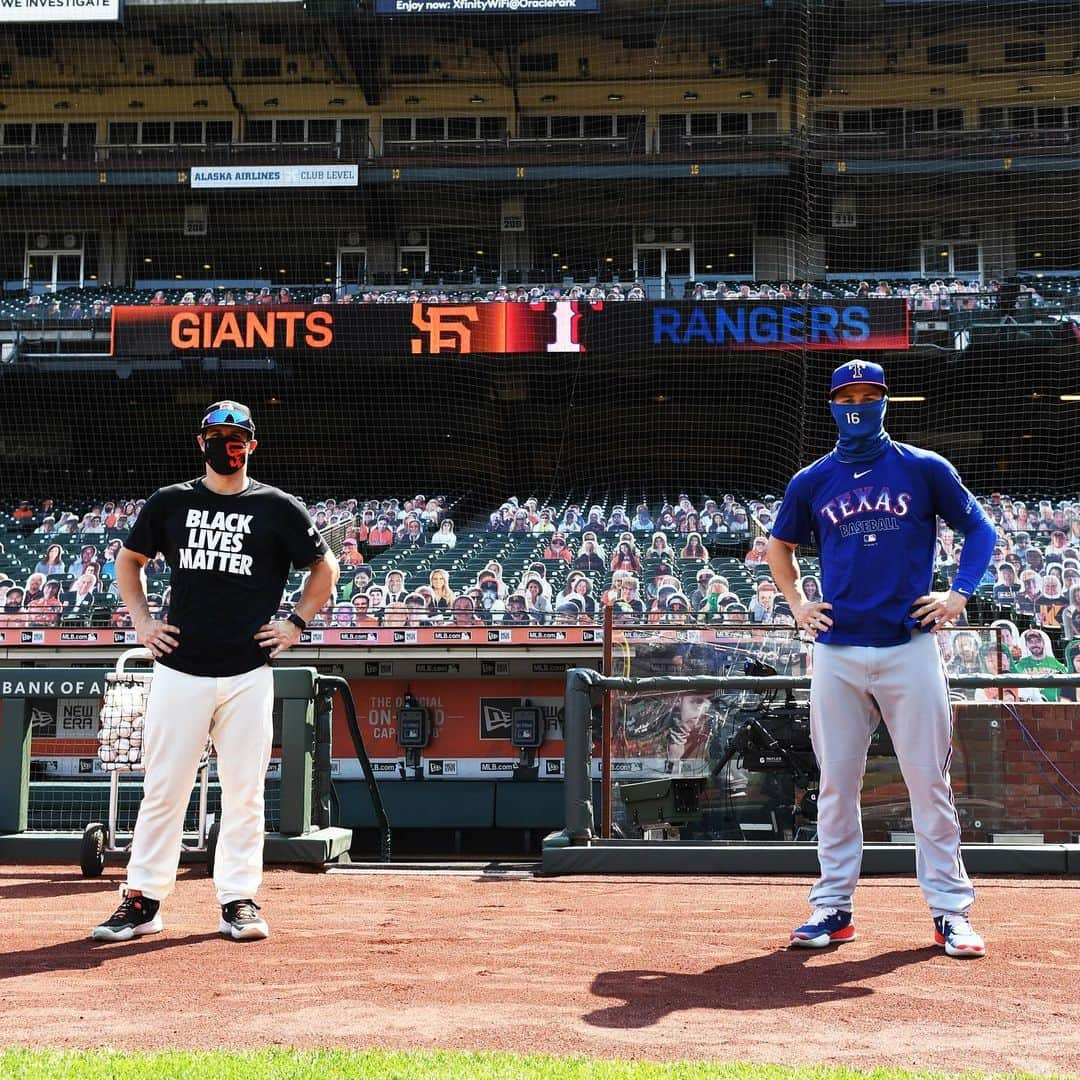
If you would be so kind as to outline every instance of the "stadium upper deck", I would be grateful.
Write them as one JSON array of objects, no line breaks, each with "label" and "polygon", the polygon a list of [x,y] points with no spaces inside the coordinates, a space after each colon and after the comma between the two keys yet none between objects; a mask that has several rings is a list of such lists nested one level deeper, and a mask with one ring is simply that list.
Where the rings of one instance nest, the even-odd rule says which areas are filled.
[{"label": "stadium upper deck", "polygon": [[[1080,269],[1080,241],[1073,226],[1078,199],[1077,7],[1073,4],[706,3],[646,4],[607,0],[594,12],[554,15],[377,16],[370,9],[310,4],[129,4],[123,25],[18,25],[0,40],[0,282],[49,287],[204,279],[350,285],[379,276],[465,274],[504,279],[509,271],[543,270],[547,282],[609,273],[646,282],[652,295],[675,296],[689,280],[822,280],[831,275],[976,276],[982,280]],[[299,190],[280,181],[288,167],[343,167],[346,187],[298,178]],[[244,171],[265,178],[248,186],[236,176]]]}]

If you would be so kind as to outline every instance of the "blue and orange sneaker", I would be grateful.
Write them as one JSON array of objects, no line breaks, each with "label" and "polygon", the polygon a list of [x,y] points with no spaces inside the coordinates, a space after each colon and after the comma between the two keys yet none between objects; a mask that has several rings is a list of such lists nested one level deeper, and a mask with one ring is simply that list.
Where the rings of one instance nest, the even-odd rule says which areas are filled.
[{"label": "blue and orange sneaker", "polygon": [[960,913],[934,917],[935,933],[935,943],[940,946],[944,946],[946,954],[956,958],[980,958],[986,955],[985,944],[981,936],[973,929],[967,916]]},{"label": "blue and orange sneaker", "polygon": [[816,907],[807,922],[790,933],[790,945],[795,947],[822,948],[826,946],[855,940],[856,934],[852,919],[852,912],[829,907]]}]

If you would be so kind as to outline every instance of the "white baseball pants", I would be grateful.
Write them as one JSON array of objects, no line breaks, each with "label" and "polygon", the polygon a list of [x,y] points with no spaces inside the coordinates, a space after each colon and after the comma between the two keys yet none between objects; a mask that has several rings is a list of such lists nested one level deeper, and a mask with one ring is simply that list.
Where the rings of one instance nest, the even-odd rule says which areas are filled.
[{"label": "white baseball pants", "polygon": [[961,858],[959,821],[952,798],[949,765],[951,757],[952,717],[945,676],[935,636],[917,631],[909,643],[887,648],[815,644],[811,693],[811,735],[821,774],[818,808],[818,852],[821,875],[809,894],[812,905],[850,910],[861,866],[863,842],[860,797],[870,739],[880,717],[887,725],[909,794],[916,842],[916,875],[933,916],[966,913],[975,895]]},{"label": "white baseball pants", "polygon": [[144,720],[143,744],[144,792],[135,827],[128,871],[128,887],[161,901],[174,889],[182,838],[183,824],[199,761],[209,733],[212,737],[217,754],[222,806],[214,875],[219,903],[254,897],[261,882],[264,838],[264,780],[272,747],[273,671],[268,665],[240,675],[220,678],[192,676],[156,663]]}]

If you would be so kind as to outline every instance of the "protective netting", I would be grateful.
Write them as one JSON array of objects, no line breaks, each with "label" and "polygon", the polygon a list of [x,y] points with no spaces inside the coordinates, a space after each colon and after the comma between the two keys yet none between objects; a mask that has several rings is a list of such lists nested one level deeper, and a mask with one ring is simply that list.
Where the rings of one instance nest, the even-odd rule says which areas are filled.
[{"label": "protective netting", "polygon": [[[81,832],[89,822],[107,822],[109,814],[109,783],[98,780],[55,779],[50,781],[30,781],[27,831],[66,832]],[[124,774],[119,781],[116,826],[117,834],[128,837],[133,830],[142,796],[142,774]],[[268,779],[264,791],[264,813],[267,832],[280,830],[280,779]],[[199,834],[199,791],[194,788],[188,802],[183,825],[185,834]],[[221,789],[215,779],[208,784],[207,813],[219,822],[221,817]]]},{"label": "protective netting", "polygon": [[831,443],[821,388],[836,347],[882,350],[895,381],[892,432],[953,455],[976,487],[1054,494],[1074,490],[1076,364],[1077,185],[1074,4],[804,0],[777,3],[637,2],[499,4],[381,3],[373,4],[127,4],[121,23],[44,21],[52,9],[2,9],[12,31],[0,45],[3,305],[6,484],[13,495],[42,491],[118,499],[193,469],[193,419],[206,401],[226,396],[251,403],[259,416],[263,475],[316,496],[416,491],[467,494],[476,514],[515,492],[545,497],[585,489],[636,498],[774,489]]},{"label": "protective netting", "polygon": [[[13,33],[0,36],[0,358],[4,627],[127,626],[110,579],[111,553],[152,489],[201,472],[194,429],[206,403],[232,397],[253,407],[259,441],[252,472],[305,497],[351,568],[323,626],[396,625],[460,619],[586,622],[617,592],[616,555],[629,534],[632,615],[693,594],[700,568],[730,579],[768,528],[789,475],[833,445],[825,394],[830,368],[854,355],[881,359],[889,376],[891,435],[946,454],[995,515],[1003,535],[980,615],[1046,630],[1060,658],[1080,627],[1080,513],[1077,509],[1080,259],[1074,4],[980,2],[623,0],[497,3],[143,5],[132,0],[121,22],[42,22],[50,9],[0,8]],[[167,606],[166,567],[151,565],[154,605]],[[953,538],[942,536],[941,582],[955,569]],[[428,543],[450,518],[453,542]],[[373,576],[349,581],[362,558]],[[499,563],[494,590],[480,575]]]},{"label": "protective netting", "polygon": [[[148,670],[124,668],[130,654],[124,654],[115,671],[106,676],[105,696],[101,701],[70,701],[65,704],[84,706],[77,713],[81,721],[95,714],[99,725],[96,734],[96,758],[66,756],[65,741],[51,741],[52,754],[36,756],[31,765],[27,826],[30,831],[80,831],[91,822],[105,822],[109,837],[128,836],[133,831],[143,791],[143,727],[153,674]],[[206,775],[206,814],[220,821],[221,796],[212,741],[209,737],[199,760],[184,821],[184,832],[201,838],[207,826],[200,818],[201,786]],[[280,759],[273,760],[264,786],[264,812],[267,831],[277,831],[280,823]],[[29,707],[35,736],[56,736],[61,702],[35,698]],[[274,703],[275,743],[280,743],[281,705]],[[75,746],[85,751],[90,743],[81,739]],[[51,730],[46,729],[47,718],[52,720]]]}]

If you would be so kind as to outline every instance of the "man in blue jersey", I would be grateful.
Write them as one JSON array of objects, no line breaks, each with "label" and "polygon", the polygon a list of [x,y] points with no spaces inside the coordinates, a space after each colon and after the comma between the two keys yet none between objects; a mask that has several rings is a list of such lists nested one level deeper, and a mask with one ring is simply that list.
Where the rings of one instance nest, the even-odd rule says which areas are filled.
[{"label": "man in blue jersey", "polygon": [[[958,619],[986,570],[995,541],[993,525],[949,462],[936,454],[892,441],[883,426],[888,399],[884,371],[878,364],[855,359],[836,368],[830,385],[831,411],[840,433],[835,450],[796,474],[787,488],[767,549],[768,563],[799,627],[815,642],[811,696],[811,734],[821,773],[818,807],[818,850],[821,875],[810,894],[813,915],[790,935],[792,946],[819,947],[856,938],[851,906],[862,857],[860,793],[870,737],[881,716],[887,725],[911,799],[918,880],[934,920],[935,941],[954,957],[980,957],[986,948],[967,917],[975,894],[961,859],[960,830],[949,779],[952,725],[946,678],[933,633]],[[951,591],[931,593],[938,516],[966,537]],[[799,589],[798,545],[813,544],[821,551],[821,599],[808,602]]]}]

